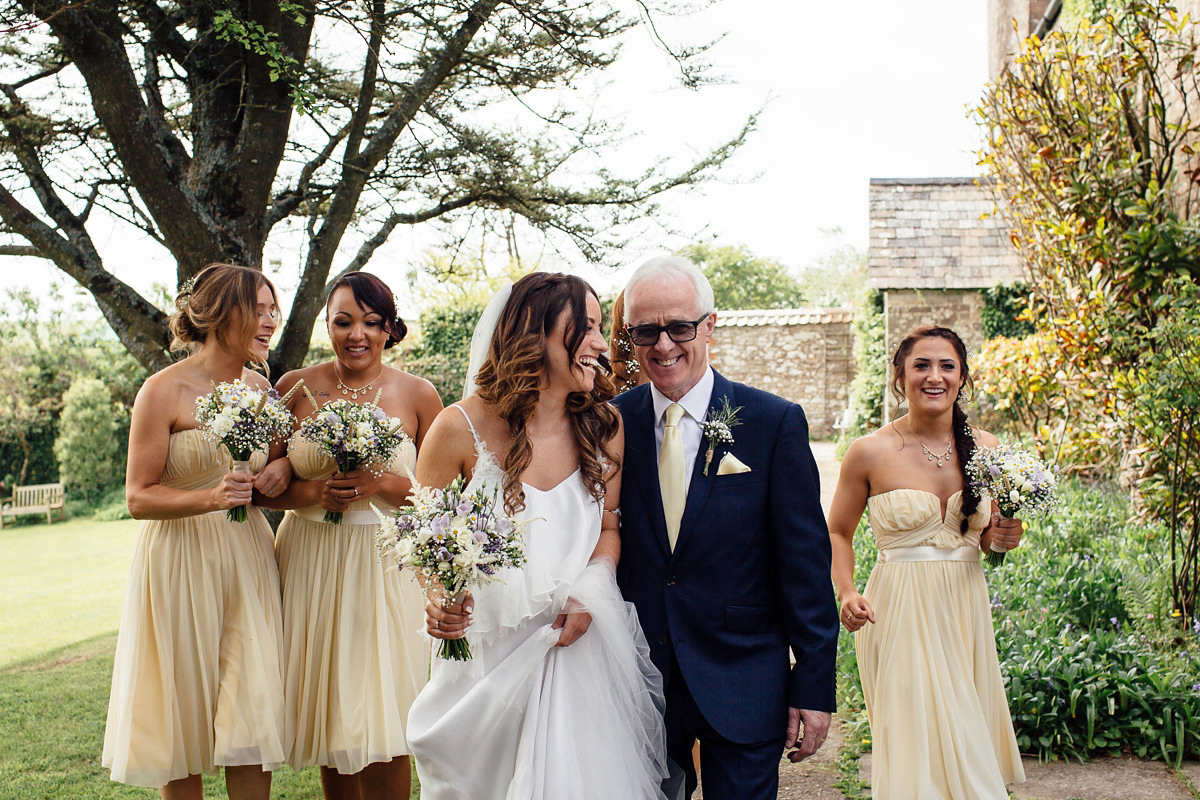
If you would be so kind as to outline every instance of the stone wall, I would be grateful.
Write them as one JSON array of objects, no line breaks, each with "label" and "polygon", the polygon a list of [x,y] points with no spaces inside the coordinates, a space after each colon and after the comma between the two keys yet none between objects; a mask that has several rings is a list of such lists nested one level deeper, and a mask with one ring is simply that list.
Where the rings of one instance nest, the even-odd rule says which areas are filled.
[{"label": "stone wall", "polygon": [[848,405],[849,386],[855,372],[851,309],[789,309],[760,311],[720,311],[717,315],[717,326],[710,348],[710,359],[715,369],[728,378],[765,390],[800,404],[804,409],[813,439],[825,439],[837,435],[834,426]]},{"label": "stone wall", "polygon": [[[1000,219],[989,215],[994,205],[990,193],[971,178],[946,178],[942,179],[871,180],[869,193],[870,239],[868,254],[868,284],[884,293],[886,349],[890,355],[907,332],[919,325],[934,324],[950,327],[960,334],[972,354],[982,346],[982,290],[1021,279],[1025,271]],[[885,393],[885,421],[901,413],[889,391]]]}]

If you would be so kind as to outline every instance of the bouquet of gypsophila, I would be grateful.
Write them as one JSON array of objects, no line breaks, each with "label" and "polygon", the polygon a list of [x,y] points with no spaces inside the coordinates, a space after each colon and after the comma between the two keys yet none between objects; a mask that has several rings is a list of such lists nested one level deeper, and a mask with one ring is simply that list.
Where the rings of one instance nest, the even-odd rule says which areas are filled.
[{"label": "bouquet of gypsophila", "polygon": [[[250,471],[249,460],[255,451],[267,449],[271,444],[284,438],[292,431],[294,418],[285,404],[300,383],[282,398],[273,388],[255,389],[239,379],[232,382],[212,383],[212,392],[196,398],[194,415],[201,434],[219,446],[224,445],[232,458],[234,471]],[[239,523],[247,519],[246,505],[228,509],[228,518]]]},{"label": "bouquet of gypsophila", "polygon": [[[315,413],[301,422],[297,435],[323,449],[335,462],[340,473],[345,474],[355,469],[366,468],[378,477],[410,438],[404,433],[402,420],[390,416],[373,402],[360,404],[339,398],[317,409]],[[326,523],[339,524],[343,516],[342,512],[326,510],[323,518]]]},{"label": "bouquet of gypsophila", "polygon": [[[1056,493],[1057,481],[1053,472],[1031,452],[1005,445],[994,448],[977,447],[966,467],[971,486],[982,496],[986,495],[996,502],[1002,515],[1007,518],[1046,514],[1053,510],[1057,501]],[[1004,561],[1005,551],[989,549],[984,558],[990,565],[999,565]]]},{"label": "bouquet of gypsophila", "polygon": [[[381,521],[377,542],[381,554],[394,553],[400,565],[415,568],[427,592],[441,586],[443,606],[461,598],[466,589],[496,581],[501,568],[521,566],[524,562],[524,523],[505,514],[498,489],[479,488],[465,495],[463,478],[459,476],[444,490],[414,484],[410,497],[412,504],[388,514],[379,513]],[[471,658],[468,640],[464,638],[443,640],[439,652],[442,659],[463,661]]]}]

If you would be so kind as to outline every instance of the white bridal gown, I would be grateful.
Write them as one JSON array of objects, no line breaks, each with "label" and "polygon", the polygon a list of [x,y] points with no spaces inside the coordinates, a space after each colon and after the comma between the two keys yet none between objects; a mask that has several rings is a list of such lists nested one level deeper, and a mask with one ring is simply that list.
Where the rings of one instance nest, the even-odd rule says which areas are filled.
[{"label": "white bridal gown", "polygon": [[[610,564],[587,564],[599,537],[601,511],[576,472],[547,492],[525,484],[525,566],[503,571],[502,579],[475,589],[474,621],[468,633],[473,660],[462,662],[435,659],[431,679],[411,708],[408,732],[425,800],[632,800],[661,797],[660,781],[666,775],[661,678],[653,665],[633,607],[620,597]],[[555,647],[560,632],[550,627],[569,599],[587,608],[593,619],[586,633],[569,647]],[[502,487],[503,471],[476,434],[477,463],[468,491],[482,485]]]}]

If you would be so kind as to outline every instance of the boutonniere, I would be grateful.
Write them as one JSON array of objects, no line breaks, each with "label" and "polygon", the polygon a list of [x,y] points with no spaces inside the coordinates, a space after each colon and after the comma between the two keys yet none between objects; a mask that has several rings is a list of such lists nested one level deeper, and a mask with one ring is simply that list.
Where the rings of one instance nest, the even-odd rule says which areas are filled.
[{"label": "boutonniere", "polygon": [[708,469],[718,445],[730,445],[734,443],[734,439],[731,428],[742,423],[737,416],[742,407],[731,407],[728,398],[724,396],[720,410],[711,410],[705,420],[700,425],[702,435],[705,439],[706,449],[705,460],[702,474],[707,477]]}]

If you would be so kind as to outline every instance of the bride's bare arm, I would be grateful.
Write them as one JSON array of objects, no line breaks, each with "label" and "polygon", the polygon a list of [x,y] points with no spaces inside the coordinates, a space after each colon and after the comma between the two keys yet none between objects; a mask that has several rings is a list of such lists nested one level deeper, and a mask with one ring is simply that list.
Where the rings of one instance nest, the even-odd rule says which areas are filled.
[{"label": "bride's bare arm", "polygon": [[[451,406],[444,409],[433,421],[419,448],[415,475],[418,484],[439,488],[447,486],[459,475],[469,476],[468,464],[474,463],[474,438],[461,411]],[[466,635],[474,600],[468,591],[461,602],[445,605],[435,587],[425,587],[431,596],[426,605],[426,631],[437,639],[457,639]]]}]

